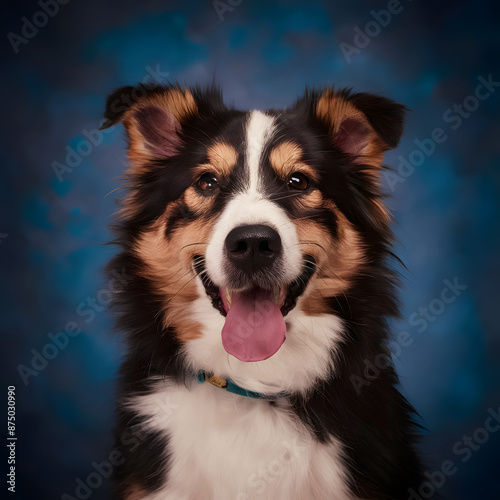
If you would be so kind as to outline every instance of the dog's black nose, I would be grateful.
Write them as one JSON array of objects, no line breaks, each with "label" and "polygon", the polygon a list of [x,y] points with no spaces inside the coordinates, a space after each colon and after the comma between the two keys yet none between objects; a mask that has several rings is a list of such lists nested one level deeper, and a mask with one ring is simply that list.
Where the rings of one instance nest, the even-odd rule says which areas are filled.
[{"label": "dog's black nose", "polygon": [[270,227],[265,225],[245,225],[233,229],[227,236],[225,242],[226,252],[229,260],[238,268],[245,272],[250,273],[263,269],[273,263],[281,251],[281,239],[277,231]]}]

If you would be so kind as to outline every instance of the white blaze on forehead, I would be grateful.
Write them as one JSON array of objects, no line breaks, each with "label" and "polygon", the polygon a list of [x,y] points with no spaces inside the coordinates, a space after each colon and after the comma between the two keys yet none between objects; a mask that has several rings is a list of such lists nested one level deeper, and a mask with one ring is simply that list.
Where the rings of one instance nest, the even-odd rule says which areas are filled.
[{"label": "white blaze on forehead", "polygon": [[278,231],[282,244],[282,250],[281,277],[282,283],[290,283],[300,275],[303,263],[296,229],[285,210],[272,201],[264,198],[261,193],[262,185],[260,165],[262,161],[263,155],[275,129],[274,118],[266,115],[259,111],[251,111],[248,118],[246,132],[246,158],[245,167],[248,173],[248,184],[244,189],[233,196],[225,207],[214,227],[205,255],[206,266],[209,278],[218,286],[226,286],[227,278],[225,270],[225,240],[230,231],[239,226],[259,224],[270,226]]},{"label": "white blaze on forehead", "polygon": [[254,192],[258,192],[260,183],[260,163],[263,152],[275,128],[274,122],[274,118],[267,115],[259,111],[252,111],[247,122],[246,139],[246,167],[249,174],[249,183],[248,190]]}]

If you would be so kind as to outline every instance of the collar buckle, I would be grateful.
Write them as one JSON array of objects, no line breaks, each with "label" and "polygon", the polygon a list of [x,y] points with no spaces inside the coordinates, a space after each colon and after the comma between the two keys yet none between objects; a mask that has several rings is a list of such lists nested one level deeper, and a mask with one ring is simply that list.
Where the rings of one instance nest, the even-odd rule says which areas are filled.
[{"label": "collar buckle", "polygon": [[227,386],[227,380],[221,377],[217,376],[210,372],[209,373],[205,373],[204,379],[208,382],[217,387],[222,388],[226,388]]},{"label": "collar buckle", "polygon": [[229,379],[217,376],[210,372],[199,371],[196,376],[197,382],[201,384],[206,381],[215,386],[223,389],[234,394],[248,397],[256,399],[273,401],[293,395],[289,392],[284,391],[276,394],[269,395],[247,390],[239,386]]}]

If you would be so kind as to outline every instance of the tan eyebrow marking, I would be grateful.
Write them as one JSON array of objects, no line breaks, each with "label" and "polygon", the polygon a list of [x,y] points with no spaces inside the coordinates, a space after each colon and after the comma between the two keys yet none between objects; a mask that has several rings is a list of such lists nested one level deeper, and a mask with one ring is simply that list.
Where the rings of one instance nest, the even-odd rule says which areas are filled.
[{"label": "tan eyebrow marking", "polygon": [[238,159],[238,153],[235,148],[228,144],[224,143],[216,143],[209,147],[207,153],[208,159],[208,163],[212,166],[219,172],[226,176],[230,174]]},{"label": "tan eyebrow marking", "polygon": [[273,148],[269,156],[270,162],[272,166],[278,174],[285,174],[289,173],[291,167],[292,167],[302,159],[302,149],[296,144],[290,141],[286,141]]},{"label": "tan eyebrow marking", "polygon": [[279,177],[285,179],[291,174],[298,171],[303,173],[313,179],[317,181],[317,175],[311,167],[304,163],[302,159],[303,155],[302,148],[297,144],[291,141],[285,141],[272,149],[269,156],[269,160],[273,168]]}]

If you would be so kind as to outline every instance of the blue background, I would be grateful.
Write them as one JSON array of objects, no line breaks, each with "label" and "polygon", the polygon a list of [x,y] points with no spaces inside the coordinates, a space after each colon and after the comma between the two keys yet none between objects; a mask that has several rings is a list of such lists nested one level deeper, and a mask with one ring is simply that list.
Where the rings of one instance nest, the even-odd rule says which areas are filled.
[{"label": "blue background", "polygon": [[[388,155],[388,163],[397,168],[400,154],[407,160],[416,148],[415,140],[429,138],[435,128],[443,128],[447,137],[404,181],[386,185],[399,239],[397,251],[407,266],[402,319],[394,324],[395,333],[408,332],[412,344],[402,348],[396,361],[402,388],[429,428],[421,447],[430,472],[440,469],[445,460],[453,460],[457,470],[438,491],[451,500],[500,498],[500,432],[491,433],[467,461],[452,451],[455,443],[484,425],[490,408],[499,410],[500,342],[498,325],[499,229],[500,88],[495,89],[458,127],[445,119],[447,110],[474,94],[480,76],[500,81],[499,3],[491,1],[455,2],[401,1],[402,10],[347,61],[340,44],[354,42],[355,28],[364,31],[376,11],[387,8],[387,0],[373,2],[263,1],[244,0],[224,13],[221,21],[212,2],[119,1],[71,0],[15,53],[7,33],[21,34],[25,15],[30,21],[41,8],[36,2],[11,2],[2,20],[2,94],[0,259],[2,282],[2,381],[17,388],[17,499],[59,499],[65,492],[75,497],[76,478],[84,480],[93,470],[92,463],[108,459],[112,446],[111,432],[115,377],[122,351],[119,337],[110,333],[112,321],[104,309],[90,316],[87,299],[107,302],[102,268],[116,249],[104,245],[111,237],[108,229],[125,157],[122,129],[116,127],[85,151],[85,132],[98,128],[107,94],[116,87],[144,80],[154,70],[184,84],[209,83],[213,78],[223,86],[226,101],[243,109],[287,106],[303,92],[305,85],[331,84],[384,94],[412,108],[400,147]],[[41,352],[55,334],[74,321],[82,330],[24,385],[18,365],[31,365],[34,350]],[[452,304],[446,304],[426,327],[411,321],[411,315],[440,297],[446,279],[467,286]],[[75,168],[58,179],[52,163],[64,164],[68,146],[88,153]],[[91,499],[109,498],[110,480],[104,479],[99,487],[91,490]],[[367,29],[374,35],[378,28],[372,24]]]}]

